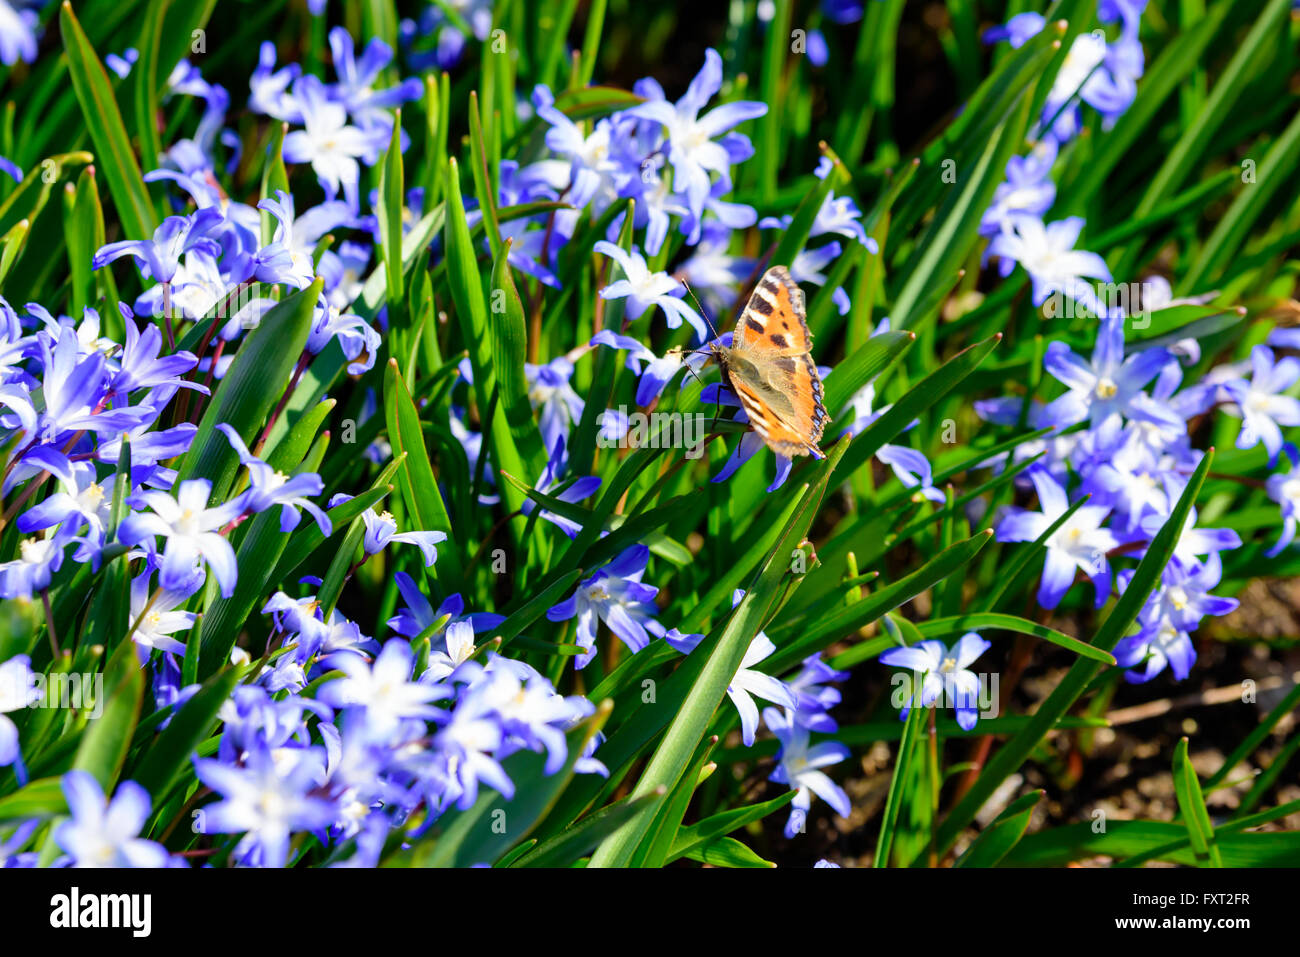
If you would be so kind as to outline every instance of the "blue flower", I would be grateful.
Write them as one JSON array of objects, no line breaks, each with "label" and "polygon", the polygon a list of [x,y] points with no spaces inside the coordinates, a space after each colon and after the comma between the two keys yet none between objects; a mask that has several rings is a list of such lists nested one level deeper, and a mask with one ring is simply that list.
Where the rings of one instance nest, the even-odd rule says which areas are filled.
[{"label": "blue flower", "polygon": [[620,335],[609,329],[604,329],[594,335],[590,341],[591,346],[601,345],[627,352],[625,367],[640,377],[635,400],[638,406],[647,407],[658,398],[677,372],[686,367],[696,372],[708,362],[708,355],[702,350],[671,349],[661,358],[633,337]]},{"label": "blue flower", "polygon": [[0,767],[14,766],[17,780],[20,786],[26,783],[27,775],[22,759],[18,728],[6,713],[27,708],[40,699],[34,684],[34,675],[30,667],[30,656],[23,654],[12,657],[0,664]]},{"label": "blue flower", "polygon": [[1042,30],[1046,22],[1042,14],[1034,12],[1027,12],[1013,15],[1006,24],[988,28],[983,35],[983,40],[987,45],[1006,40],[1014,50],[1018,48]]},{"label": "blue flower", "polygon": [[20,540],[18,558],[0,564],[0,599],[21,598],[30,599],[34,593],[48,588],[53,575],[62,565],[67,543],[53,538],[38,539],[27,538]]},{"label": "blue flower", "polygon": [[662,637],[663,629],[652,617],[655,610],[653,603],[659,589],[640,582],[650,555],[646,545],[633,545],[579,584],[573,595],[548,610],[547,619],[553,622],[565,621],[577,617],[576,643],[585,650],[575,658],[575,668],[583,669],[596,654],[596,634],[599,623],[604,622],[635,654],[650,642],[649,630]]},{"label": "blue flower", "polygon": [[86,770],[74,770],[66,773],[60,781],[71,817],[58,826],[54,834],[55,841],[71,858],[73,867],[114,867],[157,868],[167,866],[168,854],[163,845],[138,837],[149,816],[151,808],[150,796],[140,785],[132,781],[121,782],[111,802],[107,801],[99,782]]},{"label": "blue flower", "polygon": [[1276,361],[1273,351],[1267,345],[1256,345],[1251,352],[1251,379],[1239,378],[1223,383],[1223,388],[1233,403],[1224,410],[1243,419],[1243,423],[1235,444],[1239,449],[1249,449],[1262,442],[1269,453],[1269,464],[1274,466],[1283,447],[1282,426],[1292,427],[1300,424],[1300,400],[1281,393],[1293,386],[1300,377],[1300,360],[1290,356]]},{"label": "blue flower", "polygon": [[9,868],[22,868],[35,867],[39,861],[40,853],[36,850],[24,852],[20,851],[28,842],[42,823],[39,819],[33,819],[18,823],[8,837],[0,842],[0,869]]},{"label": "blue flower", "polygon": [[880,655],[879,661],[888,666],[904,668],[923,678],[919,689],[913,688],[906,706],[901,709],[901,717],[906,718],[911,706],[931,707],[943,696],[955,709],[958,726],[968,731],[974,728],[978,720],[980,685],[978,676],[967,669],[991,644],[974,632],[967,632],[950,650],[939,640],[923,641],[911,646],[891,649]]},{"label": "blue flower", "polygon": [[566,356],[560,356],[544,364],[525,363],[525,374],[528,385],[528,396],[533,408],[539,411],[539,426],[545,446],[548,450],[552,449],[557,441],[566,442],[572,426],[581,420],[586,405],[573,388],[570,381],[574,371],[573,363]]},{"label": "blue flower", "polygon": [[439,531],[421,531],[397,532],[397,524],[392,514],[386,511],[381,514],[376,513],[373,508],[365,511],[362,516],[366,529],[363,539],[363,547],[365,554],[372,555],[384,549],[389,542],[396,542],[414,544],[422,551],[426,567],[432,566],[437,560],[437,552],[436,545],[447,540],[447,533]]},{"label": "blue flower", "polygon": [[515,787],[494,753],[504,744],[504,730],[493,702],[482,692],[475,693],[472,687],[458,701],[449,720],[434,737],[436,760],[430,783],[441,792],[441,801],[432,802],[439,811],[453,801],[462,810],[471,807],[477,799],[480,783],[486,783],[508,800],[514,797]]},{"label": "blue flower", "polygon": [[[1123,639],[1115,646],[1114,653],[1118,667],[1125,668],[1124,676],[1126,681],[1139,683],[1151,680],[1168,666],[1176,679],[1181,680],[1187,677],[1196,659],[1196,653],[1189,634],[1178,629],[1168,622],[1162,622],[1142,629],[1136,634]],[[1146,666],[1138,671],[1140,665]]]},{"label": "blue flower", "polygon": [[423,88],[420,80],[412,78],[386,89],[376,89],[384,71],[393,59],[393,50],[378,37],[371,37],[360,58],[356,58],[353,39],[346,29],[336,26],[329,32],[329,42],[338,79],[331,92],[363,129],[378,128],[387,139],[391,137],[394,117],[390,110],[420,96]]},{"label": "blue flower", "polygon": [[[755,666],[776,652],[776,645],[761,631],[751,640],[739,668],[727,687],[727,694],[740,716],[743,742],[746,747],[753,745],[760,717],[758,708],[751,696],[755,696],[788,709],[796,709],[798,704],[795,694],[780,680],[757,670]],[[737,591],[732,603],[737,605],[744,592]]]},{"label": "blue flower", "polygon": [[36,32],[40,23],[39,12],[32,7],[40,6],[45,0],[0,0],[0,63],[10,67],[20,60],[29,64],[36,59],[38,47]]},{"label": "blue flower", "polygon": [[785,684],[795,694],[797,702],[794,718],[799,725],[813,731],[828,733],[837,730],[837,723],[828,711],[840,702],[842,693],[837,689],[826,686],[828,682],[848,680],[849,672],[836,670],[821,659],[821,653],[817,652],[804,659],[800,672]]},{"label": "blue flower", "polygon": [[605,299],[623,298],[627,300],[625,314],[629,321],[640,317],[653,305],[663,310],[669,329],[679,328],[683,319],[691,324],[701,342],[708,337],[708,329],[702,318],[679,298],[686,292],[680,282],[663,272],[651,273],[642,255],[634,250],[630,254],[613,243],[603,240],[594,244],[594,250],[615,260],[623,270],[625,278],[614,281],[600,290],[599,295]]},{"label": "blue flower", "polygon": [[238,501],[208,508],[212,485],[208,479],[192,479],[180,483],[175,497],[159,489],[141,490],[126,501],[134,509],[152,508],[152,513],[133,511],[122,522],[118,529],[118,539],[125,545],[144,545],[149,552],[155,551],[158,536],[166,540],[160,568],[159,585],[166,590],[183,591],[201,561],[206,560],[217,580],[223,597],[228,598],[233,595],[238,573],[234,551],[229,542],[218,530],[238,516],[241,510]]},{"label": "blue flower", "polygon": [[[1087,102],[1103,115],[1106,129],[1131,105],[1136,93],[1136,79],[1142,74],[1140,61],[1135,71],[1123,68],[1129,60],[1122,56],[1124,49],[1114,50],[1107,44],[1104,34],[1098,33],[1081,33],[1072,42],[1043,107],[1041,122],[1051,124],[1044,133],[1063,143],[1073,139],[1082,130],[1082,119],[1078,101]],[[1140,56],[1141,44],[1136,44]]]},{"label": "blue flower", "polygon": [[[563,474],[567,469],[567,457],[563,437],[556,440],[544,469],[535,486],[537,491],[551,495],[561,501],[571,503],[578,503],[591,496],[602,485],[600,477],[590,476],[581,477],[557,491],[564,482]],[[539,512],[539,517],[557,526],[572,540],[581,530],[581,524],[545,508]],[[520,506],[523,515],[530,515],[539,508],[536,503],[530,497]]]},{"label": "blue flower", "polygon": [[848,747],[837,741],[826,741],[810,746],[808,729],[797,721],[793,712],[768,708],[763,711],[763,721],[777,737],[781,745],[776,767],[769,777],[771,781],[787,785],[797,792],[791,804],[791,812],[784,831],[786,837],[791,838],[806,831],[806,818],[814,794],[826,801],[841,818],[848,818],[852,812],[851,802],[847,794],[822,769],[848,759],[851,755]]},{"label": "blue flower", "polygon": [[327,194],[327,200],[333,201],[341,188],[349,208],[355,213],[359,211],[360,160],[372,166],[389,142],[381,129],[366,130],[349,124],[347,108],[342,104],[331,100],[323,83],[316,77],[308,75],[298,78],[293,85],[293,96],[301,111],[304,129],[292,131],[285,136],[283,147],[284,161],[294,163],[310,163]]},{"label": "blue flower", "polygon": [[481,677],[472,684],[465,695],[482,701],[483,706],[494,710],[507,737],[497,757],[503,758],[521,748],[548,754],[543,770],[547,774],[555,774],[564,766],[568,753],[565,730],[595,712],[595,705],[581,696],[562,696],[556,692],[550,681],[525,663],[492,655]]},{"label": "blue flower", "polygon": [[[1055,608],[1074,582],[1076,570],[1082,570],[1093,582],[1096,592],[1095,605],[1101,608],[1111,591],[1111,579],[1107,553],[1120,545],[1114,534],[1101,526],[1111,511],[1106,505],[1083,505],[1047,539],[1046,558],[1038,592],[1038,603],[1045,608]],[[1035,512],[1017,508],[1010,511],[996,527],[997,541],[1033,542],[1065,512],[1069,505],[1065,491],[1044,469],[1030,468],[1030,475],[1038,494],[1041,511]]]},{"label": "blue flower", "polygon": [[106,66],[120,79],[125,79],[130,73],[132,68],[139,59],[139,51],[135,48],[128,48],[120,55],[111,52],[105,56],[104,61]]},{"label": "blue flower", "polygon": [[1162,423],[1181,431],[1186,428],[1180,415],[1145,394],[1142,389],[1174,358],[1163,348],[1145,349],[1126,356],[1124,350],[1123,319],[1111,318],[1102,321],[1090,361],[1079,357],[1064,342],[1056,341],[1049,344],[1044,357],[1044,369],[1068,387],[1070,391],[1050,404],[1042,417],[1042,424],[1066,427],[1088,418],[1095,426],[1116,415]]},{"label": "blue flower", "polygon": [[1069,217],[1046,225],[1035,216],[1019,215],[1004,220],[1001,232],[992,239],[986,251],[986,258],[999,257],[999,273],[1004,277],[1009,276],[1017,262],[1024,268],[1032,280],[1032,303],[1039,307],[1054,293],[1072,298],[1099,316],[1108,315],[1087,277],[1112,282],[1112,276],[1104,260],[1095,253],[1073,248],[1084,225],[1082,217]]},{"label": "blue flower", "polygon": [[594,202],[593,211],[599,214],[617,198],[618,182],[625,168],[612,153],[619,138],[615,131],[613,118],[603,118],[595,124],[590,134],[585,134],[580,127],[554,106],[551,92],[543,86],[538,86],[533,93],[538,116],[551,126],[545,137],[546,145],[551,151],[568,160],[570,165],[570,186],[565,197],[576,209],[584,209]]},{"label": "blue flower", "polygon": [[255,514],[277,506],[281,507],[280,531],[290,532],[302,521],[298,509],[304,509],[314,518],[322,534],[327,537],[333,532],[332,523],[324,511],[307,499],[307,495],[320,495],[323,491],[323,482],[318,474],[305,472],[288,477],[252,454],[236,431],[226,423],[220,423],[215,427],[223,433],[248,471],[249,487],[236,500],[244,513]]},{"label": "blue flower", "polygon": [[[903,446],[889,443],[880,446],[874,456],[881,462],[889,466],[903,486],[917,490],[915,494],[937,503],[947,502],[945,494],[933,486],[932,465],[922,452]],[[878,410],[872,410],[875,398],[874,384],[868,383],[856,392],[849,401],[849,407],[853,408],[854,418],[840,435],[856,436],[888,411],[891,406],[885,406]],[[908,431],[916,425],[915,421],[906,426]]]},{"label": "blue flower", "polygon": [[214,257],[221,255],[221,248],[209,233],[225,219],[219,208],[207,207],[187,216],[169,216],[158,226],[151,240],[129,240],[110,243],[98,249],[92,260],[92,268],[97,270],[116,259],[129,255],[136,259],[144,275],[163,283],[170,283],[180,265],[180,256],[192,250],[200,250]]},{"label": "blue flower", "polygon": [[75,558],[78,562],[88,561],[102,549],[110,510],[111,500],[97,480],[94,467],[90,462],[73,462],[70,472],[55,472],[59,482],[59,489],[19,516],[16,523],[19,531],[25,534],[53,527],[60,526],[54,536],[60,543],[81,542],[82,546]]},{"label": "blue flower", "polygon": [[[1192,507],[1175,544],[1174,557],[1188,567],[1192,567],[1204,561],[1215,569],[1214,573],[1217,577],[1221,561],[1219,553],[1241,547],[1242,541],[1235,531],[1225,528],[1208,529],[1195,527],[1198,517],[1197,510]],[[1149,538],[1154,538],[1164,524],[1168,516],[1149,514],[1140,523],[1143,532]]]},{"label": "blue flower", "polygon": [[174,386],[192,389],[203,394],[210,394],[205,386],[180,378],[197,365],[198,359],[186,350],[174,350],[170,355],[162,356],[162,336],[157,326],[149,323],[141,333],[133,321],[125,320],[125,339],[117,373],[110,379],[109,388],[113,394],[126,395],[138,389],[160,386]]},{"label": "blue flower", "polygon": [[451,691],[443,686],[411,680],[414,656],[410,643],[404,639],[394,638],[385,643],[372,665],[355,654],[334,655],[328,665],[343,672],[345,676],[325,683],[318,692],[317,699],[337,709],[361,709],[367,731],[374,738],[383,739],[392,734],[404,719],[432,719],[440,713],[429,702],[451,695]]},{"label": "blue flower", "polygon": [[241,764],[230,764],[214,759],[194,758],[194,769],[201,782],[222,796],[222,800],[202,807],[197,822],[202,833],[244,833],[235,850],[236,859],[247,865],[277,868],[285,866],[288,860],[290,837],[295,832],[323,828],[332,823],[337,815],[332,803],[314,794],[325,779],[325,754],[317,747],[280,748],[274,754],[268,744],[258,743],[249,750]]},{"label": "blue flower", "polygon": [[[299,216],[295,214],[295,198],[282,190],[276,190],[275,199],[263,199],[257,207],[271,213],[278,223],[272,244],[259,250],[252,260],[250,277],[269,283],[285,283],[298,288],[307,288],[315,276],[314,251],[321,238],[330,230],[342,226],[356,226],[356,218],[345,202],[337,201],[322,203]],[[327,249],[322,256],[322,274],[328,273],[339,279],[341,268],[337,262],[339,254]],[[332,261],[326,266],[327,257]]]},{"label": "blue flower", "polygon": [[277,70],[275,66],[277,58],[275,44],[268,40],[263,42],[259,49],[258,65],[250,77],[250,93],[248,104],[250,110],[286,122],[297,124],[302,122],[302,110],[290,90],[293,84],[301,75],[301,65],[291,63]]},{"label": "blue flower", "polygon": [[702,216],[705,202],[712,188],[711,173],[716,173],[729,185],[731,165],[753,153],[748,138],[734,133],[723,142],[713,141],[739,124],[766,114],[768,105],[760,102],[735,101],[719,106],[700,117],[700,112],[722,87],[722,61],[718,53],[711,48],[706,50],[705,63],[682,97],[675,105],[663,100],[652,100],[627,110],[627,115],[656,121],[664,127],[669,143],[668,158],[674,172],[673,190],[685,196],[690,213],[697,218]]},{"label": "blue flower", "polygon": [[[450,19],[446,10],[434,3],[423,7],[418,20],[403,20],[400,25],[402,44],[408,51],[408,63],[413,69],[424,70],[429,69],[450,70],[460,63],[469,38],[457,25],[462,22],[468,25],[474,38],[483,41],[487,39],[493,23],[492,0],[458,0],[455,9],[462,19],[455,21]],[[420,40],[432,38],[434,48],[426,50]]]},{"label": "blue flower", "polygon": [[309,355],[318,355],[332,342],[336,341],[348,361],[347,370],[349,375],[358,376],[372,368],[383,340],[379,332],[361,316],[345,312],[323,297],[316,306],[312,330],[309,334],[306,346]]},{"label": "blue flower", "polygon": [[[82,356],[75,332],[66,328],[51,349],[48,338],[41,334],[40,351],[43,365],[42,392],[45,406],[35,422],[34,438],[51,446],[59,445],[67,433],[81,431],[115,434],[141,426],[157,414],[149,407],[108,408],[106,360],[100,351]],[[51,447],[50,452],[59,457],[64,454]]]},{"label": "blue flower", "polygon": [[431,646],[439,649],[446,630],[454,624],[467,623],[475,634],[488,631],[505,621],[505,616],[493,613],[475,613],[466,615],[464,601],[460,594],[452,594],[435,609],[410,576],[403,572],[397,572],[393,578],[406,606],[387,621],[387,625],[396,633],[412,639],[422,634],[445,616],[448,624],[432,635]]},{"label": "blue flower", "polygon": [[1297,524],[1297,518],[1300,514],[1300,469],[1296,468],[1296,457],[1287,451],[1292,460],[1286,472],[1279,472],[1269,477],[1266,486],[1269,497],[1280,504],[1283,524],[1278,540],[1265,554],[1269,557],[1275,557],[1294,540]]},{"label": "blue flower", "polygon": [[153,649],[184,656],[186,648],[185,643],[173,636],[177,633],[189,631],[198,617],[197,613],[177,609],[203,584],[204,576],[200,573],[195,575],[179,590],[160,589],[151,599],[151,587],[152,569],[147,569],[132,579],[130,591],[130,621],[137,624],[131,634],[143,663]]},{"label": "blue flower", "polygon": [[979,231],[981,235],[992,237],[1013,228],[1018,216],[1041,221],[1056,200],[1056,186],[1049,176],[1058,153],[1058,146],[1054,140],[1046,138],[1039,141],[1026,157],[1012,157],[1006,165],[1006,180],[997,187],[991,204],[981,220]]}]

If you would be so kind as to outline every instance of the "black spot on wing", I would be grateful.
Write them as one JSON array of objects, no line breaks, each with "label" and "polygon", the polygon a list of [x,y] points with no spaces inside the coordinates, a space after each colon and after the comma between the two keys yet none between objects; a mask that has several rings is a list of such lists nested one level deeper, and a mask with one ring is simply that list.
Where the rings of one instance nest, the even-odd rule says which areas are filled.
[{"label": "black spot on wing", "polygon": [[771,301],[756,292],[751,298],[748,308],[764,316],[770,316],[775,309]]},{"label": "black spot on wing", "polygon": [[770,341],[779,348],[783,349],[788,347],[789,343],[785,336],[780,334],[773,334],[768,337]]},{"label": "black spot on wing", "polygon": [[750,317],[745,317],[745,323],[747,328],[756,333],[761,334],[765,331],[765,325]]}]

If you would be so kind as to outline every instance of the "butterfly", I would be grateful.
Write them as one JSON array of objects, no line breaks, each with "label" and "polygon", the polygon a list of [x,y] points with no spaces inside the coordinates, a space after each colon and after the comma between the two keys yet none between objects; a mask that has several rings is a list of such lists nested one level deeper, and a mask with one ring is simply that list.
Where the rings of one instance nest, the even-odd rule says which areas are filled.
[{"label": "butterfly", "polygon": [[827,421],[823,385],[811,352],[811,335],[806,323],[804,294],[784,266],[774,266],[763,275],[735,326],[731,348],[712,343],[712,359],[717,362],[727,383],[739,399],[752,427],[772,450],[781,456],[812,455],[818,459],[825,457],[817,445]]}]

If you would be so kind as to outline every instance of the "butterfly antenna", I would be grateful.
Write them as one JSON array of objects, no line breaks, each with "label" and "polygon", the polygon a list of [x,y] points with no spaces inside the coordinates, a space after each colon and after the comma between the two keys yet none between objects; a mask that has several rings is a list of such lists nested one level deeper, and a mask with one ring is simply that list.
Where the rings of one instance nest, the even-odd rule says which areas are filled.
[{"label": "butterfly antenna", "polygon": [[715,339],[718,338],[719,334],[716,328],[710,320],[701,302],[695,295],[688,282],[684,279],[679,279],[698,308],[701,316],[712,332]]},{"label": "butterfly antenna", "polygon": [[[702,304],[685,278],[680,280],[690,296],[695,302],[702,317],[713,333],[714,339],[720,338],[717,329],[710,320]],[[721,389],[725,384],[725,374],[719,384],[719,390],[715,397],[715,407],[714,418],[709,429],[715,428],[719,419],[721,408]],[[702,379],[686,364],[687,370],[703,385]],[[693,352],[703,352],[703,349],[693,350]]]}]

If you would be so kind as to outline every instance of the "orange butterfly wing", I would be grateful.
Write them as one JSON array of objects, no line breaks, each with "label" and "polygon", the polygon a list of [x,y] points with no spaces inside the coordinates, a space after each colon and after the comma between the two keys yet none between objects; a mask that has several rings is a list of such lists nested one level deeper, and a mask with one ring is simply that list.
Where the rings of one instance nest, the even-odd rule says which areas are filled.
[{"label": "orange butterfly wing", "polygon": [[811,335],[806,322],[803,292],[783,265],[769,269],[759,282],[737,324],[733,337],[733,349],[741,351],[755,367],[764,371],[768,386],[777,390],[789,404],[788,409],[778,409],[741,376],[731,376],[731,383],[756,430],[773,450],[785,456],[810,454],[823,457],[817,446],[828,418],[824,405],[823,385],[811,353]]}]

